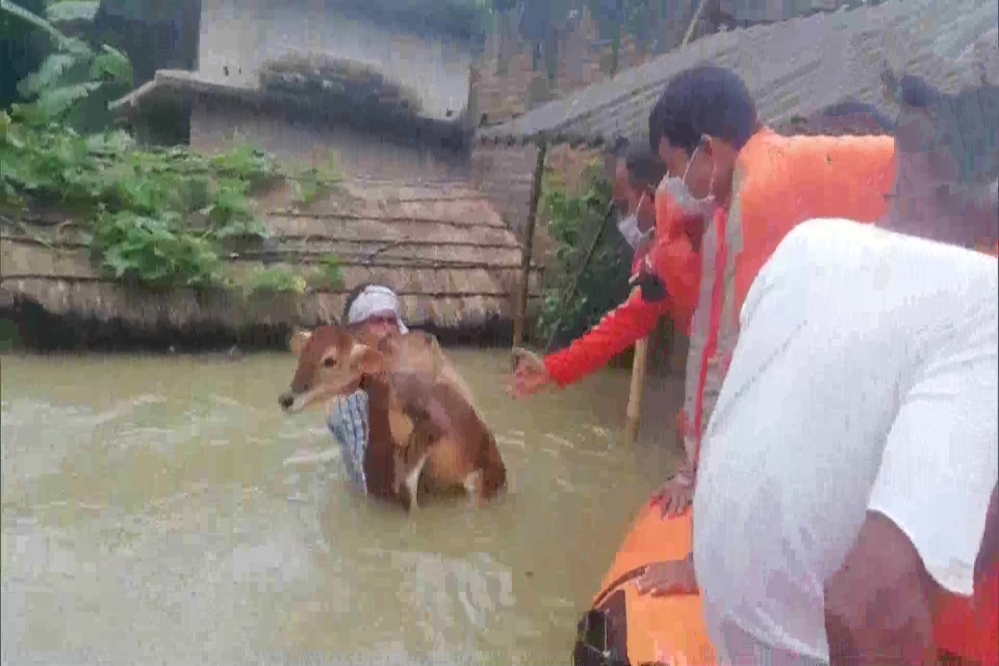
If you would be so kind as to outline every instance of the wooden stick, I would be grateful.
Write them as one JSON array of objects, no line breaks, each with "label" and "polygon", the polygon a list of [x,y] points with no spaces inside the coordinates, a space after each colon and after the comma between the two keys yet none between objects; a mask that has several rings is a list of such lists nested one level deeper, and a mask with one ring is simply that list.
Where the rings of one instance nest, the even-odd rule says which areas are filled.
[{"label": "wooden stick", "polygon": [[523,341],[526,312],[528,299],[529,279],[538,206],[542,187],[542,180],[547,149],[547,144],[543,139],[538,148],[537,159],[533,176],[529,215],[522,242],[521,281],[514,321],[513,340],[513,347],[519,347]]},{"label": "wooden stick", "polygon": [[641,416],[641,408],[644,389],[644,382],[647,365],[648,336],[638,341],[635,345],[634,356],[626,420],[626,431],[632,443],[636,442]]}]

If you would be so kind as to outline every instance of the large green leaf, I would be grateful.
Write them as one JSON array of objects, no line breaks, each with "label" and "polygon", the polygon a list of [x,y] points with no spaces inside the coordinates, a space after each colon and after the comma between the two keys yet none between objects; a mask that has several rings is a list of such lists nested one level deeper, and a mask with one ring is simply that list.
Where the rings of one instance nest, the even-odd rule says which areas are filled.
[{"label": "large green leaf", "polygon": [[22,21],[28,25],[44,32],[51,38],[60,50],[81,55],[89,55],[94,52],[84,41],[67,36],[61,32],[49,21],[7,0],[0,0],[0,10]]},{"label": "large green leaf", "polygon": [[100,0],[63,0],[46,6],[46,18],[54,24],[67,23],[79,21],[93,21],[100,7]]},{"label": "large green leaf", "polygon": [[74,103],[85,98],[101,86],[100,82],[87,82],[43,91],[38,97],[37,104],[50,118],[57,118],[70,109]]},{"label": "large green leaf", "polygon": [[134,145],[134,139],[126,132],[122,130],[118,130],[107,133],[91,135],[87,139],[87,150],[92,154],[104,156],[121,156],[130,148]]},{"label": "large green leaf", "polygon": [[90,76],[92,80],[126,86],[131,89],[133,82],[133,69],[129,60],[125,54],[106,44],[102,46],[102,52],[95,57],[91,66]]},{"label": "large green leaf", "polygon": [[68,53],[57,52],[48,56],[43,62],[39,70],[26,78],[19,87],[22,94],[27,97],[31,97],[46,89],[55,87],[66,83],[65,76],[68,71],[80,62],[80,56]]}]

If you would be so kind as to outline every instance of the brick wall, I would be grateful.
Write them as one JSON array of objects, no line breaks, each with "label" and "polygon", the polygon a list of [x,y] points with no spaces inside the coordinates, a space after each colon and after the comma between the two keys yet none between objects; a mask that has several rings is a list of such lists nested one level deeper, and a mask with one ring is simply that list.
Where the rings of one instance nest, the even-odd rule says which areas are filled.
[{"label": "brick wall", "polygon": [[[537,148],[533,146],[510,146],[503,144],[477,145],[472,154],[471,174],[474,186],[484,193],[518,238],[522,240],[530,210],[530,197],[537,157]],[[587,165],[604,157],[600,151],[574,149],[564,145],[550,147],[546,156],[545,167],[558,173],[564,179],[569,192],[575,191],[581,183],[581,177]],[[545,231],[546,220],[543,211],[540,211],[536,224],[533,257],[542,263],[552,246]],[[607,173],[611,175],[612,164],[606,163]]]},{"label": "brick wall", "polygon": [[[546,102],[611,77],[616,72],[640,65],[657,54],[627,35],[622,41],[615,71],[612,44],[599,38],[598,27],[587,11],[559,39],[556,75],[550,79],[543,56],[536,67],[531,44],[519,36],[508,18],[501,17],[470,73],[469,117],[476,123],[499,124]],[[526,224],[529,211],[531,183],[536,159],[536,147],[497,145],[476,145],[472,155],[473,182],[485,193],[519,238]],[[546,166],[559,170],[571,187],[588,161],[598,154],[591,151],[575,151],[563,145],[549,149]],[[679,0],[684,6],[676,11],[680,20],[665,23],[658,41],[657,50],[672,48],[682,39],[691,11],[690,0]],[[549,247],[543,233],[544,220],[538,219],[535,257],[543,256]]]},{"label": "brick wall", "polygon": [[533,173],[537,158],[537,148],[530,146],[509,146],[498,144],[496,145],[477,145],[473,151],[471,169],[472,179],[475,186],[487,196],[495,208],[515,233],[520,238],[529,213],[529,205]]},{"label": "brick wall", "polygon": [[[587,11],[558,40],[556,75],[551,78],[543,55],[535,67],[534,45],[520,37],[508,22],[498,21],[496,29],[487,37],[484,49],[472,68],[470,116],[476,123],[498,124],[570,92],[612,77],[614,73],[639,65],[656,55],[651,49],[645,48],[631,36],[624,36],[615,64],[611,42],[599,39],[598,28]],[[665,26],[659,49],[674,47],[681,39],[686,23],[679,21]],[[682,0],[688,6],[691,0]]]}]

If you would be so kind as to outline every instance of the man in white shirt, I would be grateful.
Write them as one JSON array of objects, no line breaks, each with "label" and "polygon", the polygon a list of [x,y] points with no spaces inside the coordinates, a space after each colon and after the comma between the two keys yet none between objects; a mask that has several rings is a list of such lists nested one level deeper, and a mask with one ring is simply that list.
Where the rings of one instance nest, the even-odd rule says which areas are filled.
[{"label": "man in white shirt", "polygon": [[[867,521],[887,519],[910,540],[932,582],[951,593],[970,595],[988,507],[997,479],[999,273],[994,257],[845,220],[812,220],[788,235],[755,281],[742,311],[740,340],[705,439],[694,505],[694,562],[713,642],[732,663],[762,663],[760,649],[770,650],[778,663],[826,664],[831,652],[826,633],[826,585],[835,579]],[[922,663],[922,655],[899,652],[888,663]],[[923,622],[933,634],[928,607],[925,617],[892,618],[900,622]],[[862,568],[878,567],[876,562],[862,561]]]},{"label": "man in white shirt", "polygon": [[[694,503],[694,570],[704,601],[705,619],[723,664],[936,664],[932,609],[942,593],[970,596],[983,575],[995,568],[999,541],[999,462],[999,267],[994,257],[965,248],[996,243],[996,185],[994,160],[963,160],[987,170],[961,174],[935,122],[943,116],[936,98],[924,104],[908,100],[899,124],[897,197],[883,228],[835,219],[807,221],[788,235],[755,280],[741,312],[739,341],[704,440]],[[991,115],[991,150],[995,152],[995,112]]]}]

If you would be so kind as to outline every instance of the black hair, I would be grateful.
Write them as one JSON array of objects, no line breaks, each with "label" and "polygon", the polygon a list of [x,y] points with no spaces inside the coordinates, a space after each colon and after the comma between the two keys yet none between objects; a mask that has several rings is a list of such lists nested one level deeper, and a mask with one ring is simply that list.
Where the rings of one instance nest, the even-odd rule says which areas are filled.
[{"label": "black hair", "polygon": [[705,134],[725,141],[740,150],[756,131],[758,124],[755,102],[743,80],[731,70],[706,63],[683,71],[671,79],[649,116],[649,139],[652,150],[657,153],[661,138],[665,137],[671,146],[692,153]]},{"label": "black hair", "polygon": [[816,114],[821,118],[837,118],[845,116],[858,117],[862,115],[867,115],[885,131],[892,132],[895,128],[895,122],[888,114],[872,104],[855,101],[846,101],[827,106]]},{"label": "black hair", "polygon": [[[916,233],[940,241],[971,247],[984,238],[994,243],[999,232],[999,154],[995,149],[999,128],[999,87],[987,83],[952,94],[940,90],[917,76],[905,75],[896,81],[890,76],[884,77],[890,94],[900,105],[898,130],[896,134],[896,154],[898,174],[896,181],[896,202],[919,192],[934,192],[929,205],[922,206],[924,218],[915,220]],[[930,124],[922,123],[917,132],[901,132],[909,116],[927,111]],[[914,167],[910,161],[915,153],[933,154],[929,169]],[[894,223],[904,225],[914,222],[896,219]],[[896,216],[900,213],[896,206],[890,215]]]},{"label": "black hair", "polygon": [[665,173],[666,169],[658,156],[643,146],[635,146],[627,151],[623,156],[631,185],[635,189],[654,189],[662,179]]},{"label": "black hair", "polygon": [[[999,159],[995,150],[997,137],[999,133],[999,87],[987,83],[952,94],[941,91],[917,76],[905,75],[899,79],[895,88],[895,97],[901,103],[900,119],[913,110],[932,110],[935,123],[930,143],[941,142],[947,146],[959,170],[959,182],[965,186],[990,186],[999,175]],[[901,152],[910,152],[912,147],[899,145]],[[927,146],[921,145],[916,150],[924,150]]]},{"label": "black hair", "polygon": [[902,76],[894,86],[889,85],[889,91],[895,96],[896,100],[912,108],[929,108],[938,104],[944,99],[945,95],[921,78],[917,76],[908,74]]}]

